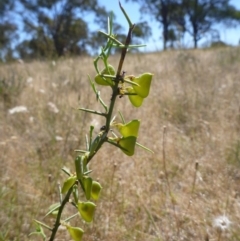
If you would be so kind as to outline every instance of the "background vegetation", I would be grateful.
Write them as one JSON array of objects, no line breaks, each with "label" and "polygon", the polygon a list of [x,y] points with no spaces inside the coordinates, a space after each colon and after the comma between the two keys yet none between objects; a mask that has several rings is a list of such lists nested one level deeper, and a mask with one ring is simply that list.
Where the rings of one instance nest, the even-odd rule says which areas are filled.
[{"label": "background vegetation", "polygon": [[[92,163],[93,177],[98,179],[103,187],[94,222],[90,225],[78,223],[86,232],[87,240],[148,240],[195,240],[240,240],[240,229],[239,225],[240,215],[240,191],[239,187],[240,169],[240,84],[239,79],[240,48],[218,48],[204,50],[172,51],[150,54],[129,54],[123,67],[128,74],[134,74],[145,71],[155,73],[150,94],[140,110],[132,107],[125,98],[117,99],[118,110],[124,110],[126,121],[133,111],[137,119],[143,119],[138,141],[152,149],[156,154],[150,154],[138,148],[133,158],[127,157],[120,151],[105,144]],[[44,216],[50,204],[58,201],[58,185],[64,177],[60,170],[65,165],[73,170],[74,166],[75,149],[82,149],[85,135],[88,131],[89,124],[93,122],[97,129],[102,126],[102,119],[91,116],[77,110],[78,107],[97,108],[95,96],[91,94],[90,87],[87,80],[87,74],[94,78],[93,59],[86,56],[79,58],[70,58],[53,61],[33,61],[29,63],[14,63],[0,66],[0,208],[0,240],[31,240],[27,235],[34,230],[33,218],[40,218]],[[57,240],[70,240],[66,232],[59,232]],[[117,64],[119,56],[115,55],[110,63]],[[111,98],[107,92],[101,95],[106,101]],[[77,217],[75,222],[82,222]]]},{"label": "background vegetation", "polygon": [[[94,54],[98,50],[103,41],[102,37],[97,33],[92,31],[89,21],[92,19],[95,24],[101,29],[105,29],[108,13],[105,6],[101,6],[97,0],[74,0],[70,1],[64,0],[2,0],[0,3],[0,60],[7,61],[14,58],[31,59],[41,58],[42,59],[54,58],[62,56]],[[139,4],[141,14],[144,16],[148,15],[159,24],[159,35],[162,39],[164,49],[177,47],[187,33],[192,37],[193,45],[196,49],[198,46],[198,41],[208,34],[212,35],[213,42],[220,42],[219,33],[216,32],[215,26],[220,23],[224,24],[228,28],[239,25],[240,21],[240,10],[231,5],[229,0],[152,0],[148,1],[136,0],[128,0]],[[147,21],[138,22],[134,34],[134,42],[137,43],[143,38],[148,39],[151,35],[151,27]],[[120,23],[115,23],[115,27],[114,32],[119,38],[123,37],[123,28]]]},{"label": "background vegetation", "polygon": [[[139,119],[145,118],[140,129],[139,142],[154,150],[155,154],[151,155],[138,148],[135,157],[130,158],[106,144],[93,161],[93,177],[99,179],[103,189],[93,224],[89,225],[82,223],[76,225],[84,228],[88,241],[107,240],[145,240],[149,241],[164,240],[223,240],[240,241],[240,235],[240,191],[239,187],[240,171],[240,84],[239,79],[240,49],[227,47],[201,50],[180,50],[149,54],[131,53],[126,59],[124,69],[129,75],[148,71],[155,74],[149,98],[145,100],[141,110],[134,108],[123,98],[118,100],[118,109],[124,110],[126,121],[133,111]],[[91,122],[99,129],[102,125],[102,119],[77,111],[78,107],[97,108],[95,96],[91,92],[87,79],[87,73],[93,78],[95,73],[90,55],[96,52],[103,41],[98,33],[92,33],[85,19],[86,15],[93,15],[100,28],[105,28],[108,12],[94,0],[82,1],[48,0],[5,0],[0,2],[0,59],[6,63],[0,65],[0,240],[9,241],[31,240],[27,235],[34,230],[33,218],[43,218],[50,204],[58,201],[58,186],[62,183],[63,177],[60,169],[64,166],[74,169],[75,149],[82,149],[85,135]],[[164,49],[172,48],[187,32],[191,34],[196,49],[202,36],[213,30],[216,23],[222,22],[228,26],[239,24],[240,12],[226,0],[168,0],[146,1],[136,0],[142,7],[142,14],[150,14],[160,25],[158,36],[162,35]],[[142,38],[150,37],[151,27],[145,21],[137,25],[133,42],[138,43]],[[66,232],[59,232],[57,240],[70,240]],[[115,25],[115,33],[122,38],[122,27],[119,23]],[[111,98],[107,91],[100,94],[106,101]],[[113,63],[117,64],[119,57],[117,52],[112,58]],[[28,61],[11,62],[16,56]],[[221,42],[211,44],[218,47]],[[78,219],[74,222],[82,222]]]}]

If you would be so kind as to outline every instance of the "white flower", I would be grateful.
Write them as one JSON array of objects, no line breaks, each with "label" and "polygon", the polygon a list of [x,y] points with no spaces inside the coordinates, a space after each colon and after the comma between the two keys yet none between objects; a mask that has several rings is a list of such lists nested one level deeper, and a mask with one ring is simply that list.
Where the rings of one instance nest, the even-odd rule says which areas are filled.
[{"label": "white flower", "polygon": [[34,121],[34,117],[32,115],[30,118],[29,116],[29,120],[32,124]]},{"label": "white flower", "polygon": [[57,88],[59,86],[57,84],[53,82],[52,85],[53,88]]},{"label": "white flower", "polygon": [[39,89],[39,92],[43,94],[45,94],[45,90],[43,89]]},{"label": "white flower", "polygon": [[216,229],[220,231],[224,231],[228,229],[229,229],[231,222],[224,214],[223,216],[219,216],[214,219],[213,221],[213,225]]},{"label": "white flower", "polygon": [[58,113],[59,111],[55,104],[51,102],[48,102],[48,104],[50,111],[55,112],[53,113]]},{"label": "white flower", "polygon": [[33,78],[32,77],[28,77],[26,81],[28,85],[29,84],[33,82]]},{"label": "white flower", "polygon": [[27,107],[23,106],[17,106],[13,108],[8,110],[9,114],[13,114],[23,112],[28,112]]},{"label": "white flower", "polygon": [[56,141],[62,141],[64,139],[60,136],[55,136]]}]

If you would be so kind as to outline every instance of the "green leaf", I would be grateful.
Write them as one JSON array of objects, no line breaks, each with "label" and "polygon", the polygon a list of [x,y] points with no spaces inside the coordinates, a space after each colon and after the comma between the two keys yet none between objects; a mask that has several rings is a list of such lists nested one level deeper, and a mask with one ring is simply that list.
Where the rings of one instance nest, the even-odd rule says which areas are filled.
[{"label": "green leaf", "polygon": [[119,0],[119,5],[121,9],[121,10],[123,13],[125,17],[128,22],[129,26],[130,29],[133,25],[128,15],[125,10],[122,6]]},{"label": "green leaf", "polygon": [[95,82],[100,85],[109,86],[113,86],[114,84],[111,78],[109,77],[104,77],[101,75],[110,75],[114,76],[115,74],[115,70],[113,66],[112,65],[108,65],[108,68],[103,69],[99,75],[98,73],[95,77]]},{"label": "green leaf", "polygon": [[138,87],[137,85],[133,85],[133,88],[138,95],[143,98],[146,98],[149,94],[151,83],[152,78],[153,74],[149,73],[145,73],[140,76],[133,79],[132,81],[138,84]]},{"label": "green leaf", "polygon": [[81,228],[77,227],[66,226],[69,233],[71,237],[74,241],[81,241],[82,239],[83,234],[84,232]]},{"label": "green leaf", "polygon": [[93,181],[91,177],[88,177],[84,176],[83,178],[83,182],[85,191],[85,195],[87,200],[90,200],[91,196],[92,186]]},{"label": "green leaf", "polygon": [[44,223],[34,219],[34,221],[37,225],[36,230],[38,232],[42,232],[43,231],[42,226],[46,228],[51,231],[52,231],[52,228],[47,225]]},{"label": "green leaf", "polygon": [[57,216],[55,215],[59,212],[58,211],[61,205],[59,202],[57,203],[52,204],[49,208],[49,211],[47,213],[44,217],[48,216],[50,214],[54,215],[52,216]]},{"label": "green leaf", "polygon": [[119,131],[123,137],[133,136],[137,137],[138,136],[138,132],[140,124],[140,121],[138,120],[133,120],[129,122],[128,123],[123,125],[124,124],[116,124],[117,127]]},{"label": "green leaf", "polygon": [[130,95],[128,95],[129,99],[133,106],[138,107],[140,107],[141,106],[143,102],[143,98],[136,93],[133,88],[129,87],[127,89],[128,93],[130,93]]},{"label": "green leaf", "polygon": [[61,191],[63,195],[64,194],[67,193],[70,188],[72,187],[75,182],[76,182],[77,178],[76,176],[70,176],[64,183]]},{"label": "green leaf", "polygon": [[94,140],[91,144],[89,152],[91,153],[89,155],[95,154],[94,153],[99,146],[99,144],[101,140],[101,135],[98,134]]},{"label": "green leaf", "polygon": [[100,194],[102,187],[99,182],[93,181],[92,183],[91,198],[96,201],[99,199]]},{"label": "green leaf", "polygon": [[75,203],[78,203],[78,185],[75,184],[73,187],[73,195]]},{"label": "green leaf", "polygon": [[78,208],[78,210],[80,214],[84,221],[89,222],[91,222],[93,219],[94,214],[96,206],[93,202],[88,201],[86,202],[78,202],[77,206]]},{"label": "green leaf", "polygon": [[89,138],[90,136],[90,141],[89,142],[91,147],[92,142],[92,138],[93,134],[94,126],[91,125],[90,127]]},{"label": "green leaf", "polygon": [[75,159],[75,166],[77,178],[79,180],[81,180],[83,176],[83,171],[84,173],[83,168],[83,164],[84,156],[79,155],[79,157],[78,155]]},{"label": "green leaf", "polygon": [[134,155],[136,140],[137,138],[134,136],[127,136],[129,137],[124,137],[119,140],[118,143],[121,148],[121,149],[126,155],[130,156]]}]

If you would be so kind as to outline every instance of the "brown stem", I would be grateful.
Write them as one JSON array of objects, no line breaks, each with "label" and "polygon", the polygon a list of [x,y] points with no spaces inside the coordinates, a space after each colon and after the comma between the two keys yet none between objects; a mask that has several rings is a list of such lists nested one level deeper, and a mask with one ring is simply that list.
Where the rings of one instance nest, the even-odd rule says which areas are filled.
[{"label": "brown stem", "polygon": [[120,78],[121,74],[121,72],[123,64],[127,51],[129,45],[131,41],[132,32],[135,26],[134,23],[129,29],[127,37],[125,42],[125,46],[122,50],[121,52],[121,56],[118,67],[117,74],[117,79]]}]

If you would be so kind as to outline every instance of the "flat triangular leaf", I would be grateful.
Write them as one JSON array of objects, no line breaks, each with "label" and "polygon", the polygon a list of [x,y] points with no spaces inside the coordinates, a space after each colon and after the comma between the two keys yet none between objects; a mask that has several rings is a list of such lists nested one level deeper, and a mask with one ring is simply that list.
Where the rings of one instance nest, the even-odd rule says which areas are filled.
[{"label": "flat triangular leaf", "polygon": [[128,93],[130,93],[130,95],[128,95],[129,99],[133,106],[138,107],[140,107],[141,106],[143,102],[143,98],[141,96],[137,95],[137,94],[134,90],[134,89],[130,87],[131,88],[127,88]]},{"label": "flat triangular leaf", "polygon": [[91,198],[96,201],[99,199],[100,193],[102,188],[99,182],[93,181],[92,183]]},{"label": "flat triangular leaf", "polygon": [[108,64],[108,68],[103,69],[101,72],[101,74],[97,74],[95,77],[95,82],[100,85],[108,86],[112,86],[114,84],[111,78],[107,77],[100,76],[103,75],[110,75],[114,76],[115,74],[115,70],[113,66],[109,65]]},{"label": "flat triangular leaf", "polygon": [[67,193],[70,188],[72,187],[75,182],[76,182],[77,178],[76,176],[70,176],[64,183],[61,191],[63,194]]},{"label": "flat triangular leaf", "polygon": [[123,137],[132,136],[138,137],[136,136],[138,136],[138,132],[140,124],[140,121],[138,120],[133,120],[129,122],[128,123],[123,125],[124,124],[118,124],[116,125],[119,131]]},{"label": "flat triangular leaf", "polygon": [[75,227],[67,226],[67,229],[71,237],[74,241],[81,241],[82,239],[83,234],[84,232],[81,228]]},{"label": "flat triangular leaf", "polygon": [[124,137],[120,139],[118,143],[121,148],[122,146],[121,150],[127,155],[130,156],[134,155],[136,140],[137,138],[134,136],[127,136],[129,137]]},{"label": "flat triangular leaf", "polygon": [[88,201],[86,202],[79,202],[77,206],[78,208],[78,210],[80,214],[84,221],[89,222],[91,222],[93,219],[94,213],[96,206],[93,202]]},{"label": "flat triangular leaf", "polygon": [[145,73],[140,76],[133,79],[133,82],[137,83],[140,86],[134,85],[133,84],[133,88],[137,94],[143,98],[146,98],[149,94],[151,83],[152,78],[153,74],[147,73]]},{"label": "flat triangular leaf", "polygon": [[91,198],[92,184],[93,181],[91,177],[85,177],[84,175],[83,180],[83,182],[84,186],[86,199],[89,200]]}]

